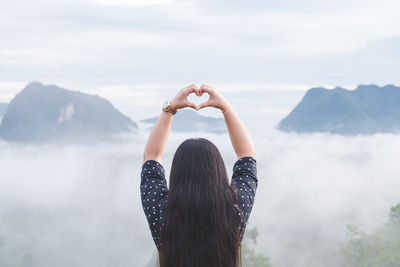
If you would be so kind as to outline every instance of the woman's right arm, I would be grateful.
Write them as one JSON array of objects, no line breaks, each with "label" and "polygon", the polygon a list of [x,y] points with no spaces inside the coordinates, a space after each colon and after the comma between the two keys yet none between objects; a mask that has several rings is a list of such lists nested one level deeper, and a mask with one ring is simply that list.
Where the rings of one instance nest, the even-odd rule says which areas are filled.
[{"label": "woman's right arm", "polygon": [[249,132],[233,107],[214,87],[207,85],[203,84],[200,88],[200,95],[206,92],[210,96],[208,101],[199,105],[199,109],[210,106],[220,109],[223,113],[233,147],[236,153],[238,159],[243,157],[250,156],[254,158],[256,157],[254,148]]}]

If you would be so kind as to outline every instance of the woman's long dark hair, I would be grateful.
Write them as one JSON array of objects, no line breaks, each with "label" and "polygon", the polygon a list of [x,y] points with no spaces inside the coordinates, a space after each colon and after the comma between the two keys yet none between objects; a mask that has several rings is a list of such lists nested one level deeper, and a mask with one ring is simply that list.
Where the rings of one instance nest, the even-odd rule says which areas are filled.
[{"label": "woman's long dark hair", "polygon": [[224,162],[216,146],[205,138],[187,139],[180,145],[175,153],[172,164],[170,176],[170,186],[163,222],[160,240],[159,257],[161,267],[238,267],[241,261],[240,240],[238,227],[240,219],[233,205],[237,201],[235,191],[230,187]]}]

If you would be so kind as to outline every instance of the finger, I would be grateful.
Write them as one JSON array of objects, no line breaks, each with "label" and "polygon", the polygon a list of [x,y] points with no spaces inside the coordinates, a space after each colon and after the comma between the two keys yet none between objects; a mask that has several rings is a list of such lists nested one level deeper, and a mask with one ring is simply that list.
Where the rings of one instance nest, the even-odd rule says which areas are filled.
[{"label": "finger", "polygon": [[182,87],[181,93],[186,93],[187,91],[191,91],[193,87],[193,85],[189,85],[187,86],[183,88]]},{"label": "finger", "polygon": [[187,96],[192,93],[196,93],[197,96],[199,89],[195,84],[193,84],[191,85],[186,87],[185,94]]},{"label": "finger", "polygon": [[198,85],[192,84],[188,86],[187,87],[187,88],[191,88],[192,90],[192,88],[196,90],[200,89],[196,86]]},{"label": "finger", "polygon": [[196,88],[196,94],[197,96],[201,96],[201,92],[200,88]]},{"label": "finger", "polygon": [[202,84],[201,87],[203,88],[212,89],[212,86],[211,86],[207,84]]},{"label": "finger", "polygon": [[198,110],[198,106],[195,104],[191,102],[189,102],[188,101],[187,106],[192,108],[196,110]]},{"label": "finger", "polygon": [[211,102],[209,101],[208,101],[201,103],[198,107],[199,109],[203,109],[202,108],[210,106]]},{"label": "finger", "polygon": [[195,90],[191,92],[195,92],[196,96],[202,96],[200,94],[200,90],[197,86],[193,89]]},{"label": "finger", "polygon": [[211,88],[207,85],[203,84],[200,86],[200,90],[201,94],[205,92],[209,94],[210,94]]}]

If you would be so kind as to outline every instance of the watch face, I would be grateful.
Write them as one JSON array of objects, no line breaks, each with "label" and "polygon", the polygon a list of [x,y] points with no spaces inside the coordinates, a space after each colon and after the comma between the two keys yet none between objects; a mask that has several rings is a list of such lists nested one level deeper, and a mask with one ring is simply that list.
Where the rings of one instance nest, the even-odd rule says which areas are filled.
[{"label": "watch face", "polygon": [[168,106],[169,102],[170,101],[165,101],[162,106],[162,109],[164,109]]}]

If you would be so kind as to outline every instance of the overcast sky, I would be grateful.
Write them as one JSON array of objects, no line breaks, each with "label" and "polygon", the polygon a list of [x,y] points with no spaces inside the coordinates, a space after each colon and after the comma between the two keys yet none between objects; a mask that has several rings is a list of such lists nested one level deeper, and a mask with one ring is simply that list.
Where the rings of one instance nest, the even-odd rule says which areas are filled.
[{"label": "overcast sky", "polygon": [[353,87],[359,84],[400,84],[400,15],[400,1],[396,0],[250,0],[246,1],[232,0],[72,0],[15,0],[0,2],[0,102],[8,101],[30,81],[39,81],[99,94],[107,98],[151,90],[155,91],[165,89],[169,92],[191,83],[207,83],[221,86],[227,90],[249,89],[266,90],[304,90],[314,86],[336,86]]}]

